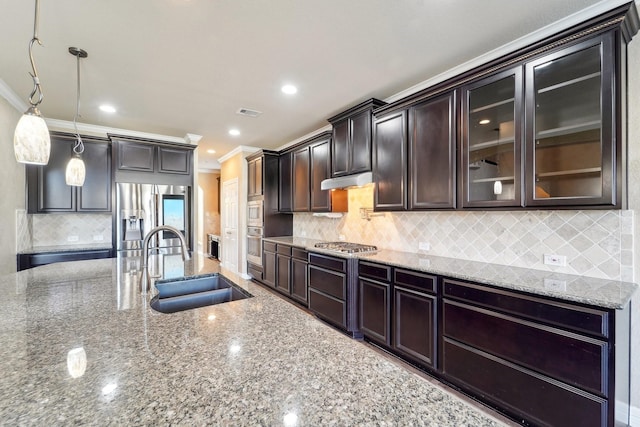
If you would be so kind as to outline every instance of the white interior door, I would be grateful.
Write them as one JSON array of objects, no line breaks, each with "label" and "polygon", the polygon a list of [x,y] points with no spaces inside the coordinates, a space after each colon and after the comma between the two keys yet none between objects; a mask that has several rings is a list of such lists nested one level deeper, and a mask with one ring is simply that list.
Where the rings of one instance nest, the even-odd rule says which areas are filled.
[{"label": "white interior door", "polygon": [[222,263],[224,267],[234,272],[238,272],[238,219],[239,215],[238,206],[239,202],[238,193],[238,179],[235,178],[231,180],[223,182],[223,216],[222,220],[223,224]]}]

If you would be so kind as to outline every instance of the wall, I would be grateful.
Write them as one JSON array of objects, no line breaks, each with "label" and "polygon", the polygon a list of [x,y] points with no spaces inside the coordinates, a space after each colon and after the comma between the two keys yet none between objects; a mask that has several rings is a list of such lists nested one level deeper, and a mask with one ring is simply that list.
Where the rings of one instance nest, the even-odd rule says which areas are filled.
[{"label": "wall", "polygon": [[4,184],[0,200],[0,216],[3,220],[2,234],[0,232],[0,274],[8,274],[16,271],[16,258],[17,248],[23,244],[17,237],[19,229],[25,230],[26,226],[24,209],[25,209],[25,166],[16,162],[13,153],[13,132],[21,114],[7,102],[4,98],[0,96],[0,153],[0,182]]},{"label": "wall", "polygon": [[196,238],[203,243],[203,247],[206,252],[207,248],[207,234],[220,235],[219,187],[220,177],[220,172],[209,172],[211,173],[200,172],[198,175],[198,195],[200,208],[198,212],[198,221],[200,225],[199,229],[203,231]]},{"label": "wall", "polygon": [[112,232],[112,218],[111,214],[35,214],[33,215],[28,215],[28,224],[30,231],[32,246],[34,248],[50,246],[60,246],[71,245],[76,246],[90,244],[111,244]]},{"label": "wall", "polygon": [[[294,235],[327,240],[337,240],[342,234],[347,241],[376,245],[381,248],[409,252],[424,252],[431,255],[448,257],[544,270],[629,281],[633,280],[632,226],[633,222],[633,211],[604,211],[600,210],[582,211],[478,211],[468,212],[450,211],[434,212],[376,213],[368,220],[361,218],[359,208],[373,206],[373,186],[349,190],[349,213],[341,219],[315,217],[311,214],[295,214],[294,219]],[[563,255],[567,257],[567,267],[553,267],[543,264],[543,254]],[[419,251],[420,242],[429,244],[429,251]]]}]

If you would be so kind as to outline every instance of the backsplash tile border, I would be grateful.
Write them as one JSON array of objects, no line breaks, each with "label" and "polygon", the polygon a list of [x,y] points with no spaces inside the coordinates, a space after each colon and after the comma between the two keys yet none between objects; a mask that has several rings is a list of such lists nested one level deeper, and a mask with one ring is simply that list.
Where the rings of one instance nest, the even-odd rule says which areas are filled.
[{"label": "backsplash tile border", "polygon": [[[450,211],[418,212],[386,212],[369,220],[361,219],[359,208],[372,206],[373,188],[369,187],[349,190],[349,212],[339,219],[320,217],[305,213],[294,214],[293,225],[293,235],[324,240],[339,240],[341,235],[348,241],[376,245],[380,248],[476,261],[615,280],[633,281],[633,245],[634,211],[628,210]],[[564,267],[549,266],[543,263],[543,254],[565,255],[568,264]],[[427,242],[430,247],[429,251],[418,250],[420,242]]]}]

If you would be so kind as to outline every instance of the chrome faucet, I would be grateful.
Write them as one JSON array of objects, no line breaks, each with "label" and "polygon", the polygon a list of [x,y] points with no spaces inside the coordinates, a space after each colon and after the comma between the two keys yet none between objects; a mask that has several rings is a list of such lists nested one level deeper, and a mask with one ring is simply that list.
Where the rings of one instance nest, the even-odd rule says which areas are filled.
[{"label": "chrome faucet", "polygon": [[[172,226],[166,225],[160,225],[150,230],[149,232],[145,237],[143,243],[143,250],[142,257],[143,255],[142,275],[140,281],[141,292],[148,292],[151,288],[151,277],[149,273],[148,262],[150,249],[160,249],[159,247],[149,248],[149,244],[152,237],[161,231],[169,231],[177,235],[180,241],[183,261],[189,260],[190,258],[185,238],[183,234],[179,230]],[[161,276],[155,276],[156,278]]]}]

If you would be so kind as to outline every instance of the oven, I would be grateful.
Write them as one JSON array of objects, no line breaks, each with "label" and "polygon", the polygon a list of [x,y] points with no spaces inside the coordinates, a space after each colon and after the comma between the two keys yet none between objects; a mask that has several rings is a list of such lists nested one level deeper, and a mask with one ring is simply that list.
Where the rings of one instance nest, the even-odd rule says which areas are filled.
[{"label": "oven", "polygon": [[255,201],[249,201],[247,207],[248,205],[247,218],[247,225],[250,227],[263,227],[263,200],[257,200]]},{"label": "oven", "polygon": [[263,231],[262,227],[253,227],[249,226],[247,230],[247,261],[259,266],[262,266],[262,239]]}]

